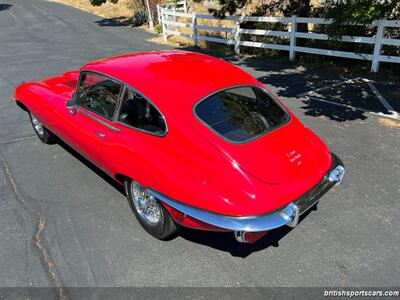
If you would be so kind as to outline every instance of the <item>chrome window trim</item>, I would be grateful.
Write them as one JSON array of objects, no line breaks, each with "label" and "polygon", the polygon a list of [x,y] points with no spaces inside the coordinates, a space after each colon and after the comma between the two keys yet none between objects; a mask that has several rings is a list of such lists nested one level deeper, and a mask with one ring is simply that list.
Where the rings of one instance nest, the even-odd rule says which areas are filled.
[{"label": "chrome window trim", "polygon": [[[213,133],[225,141],[230,143],[239,145],[248,143],[252,141],[270,133],[275,130],[288,124],[291,120],[290,114],[286,108],[282,106],[278,99],[265,89],[265,88],[255,84],[239,84],[220,89],[211,93],[204,97],[199,100],[193,105],[192,112],[196,119],[205,126]],[[231,89],[238,88],[242,87],[253,87],[258,88],[267,94],[284,112],[287,117],[286,121],[274,127],[267,131],[255,136],[250,139],[244,141],[236,142],[226,138],[220,134],[216,131],[199,117],[196,112],[196,108],[200,103],[218,93]]]},{"label": "chrome window trim", "polygon": [[[80,70],[80,72],[76,90],[75,95],[75,102],[78,107],[84,109],[93,113],[102,118],[111,121],[112,123],[116,115],[119,102],[120,102],[121,94],[124,88],[124,84],[120,81],[117,80],[112,77],[105,74],[89,70]],[[81,78],[83,73],[91,73],[100,75],[105,77],[115,82],[121,86],[117,99],[117,101],[116,106],[114,110],[113,117],[109,119],[108,117],[103,116],[97,112],[83,107],[78,101],[78,89],[81,84]]]},{"label": "chrome window trim", "polygon": [[[118,102],[116,107],[116,111],[114,112],[114,116],[113,120],[109,120],[114,123],[125,127],[131,129],[145,133],[157,137],[164,137],[168,134],[169,130],[168,124],[166,119],[164,115],[156,105],[146,96],[138,90],[129,84],[114,77],[106,74],[102,72],[86,69],[81,68],[77,85],[76,92],[79,86],[81,74],[84,72],[90,72],[105,76],[121,84],[122,86],[118,99]],[[164,121],[165,127],[165,131],[163,135],[156,134],[151,132],[127,125],[118,121],[120,110],[122,103],[123,92],[124,92],[126,88],[129,88],[140,95],[150,103],[159,112],[162,117]],[[75,94],[75,101],[77,104],[77,91]]]},{"label": "chrome window trim", "polygon": [[[115,123],[119,124],[119,125],[139,131],[145,133],[158,137],[164,137],[166,136],[168,132],[168,128],[166,120],[164,116],[158,108],[154,103],[141,93],[134,88],[133,88],[129,85],[125,85],[123,91],[123,92],[120,97],[118,109],[115,116]],[[127,88],[138,94],[142,97],[154,107],[163,119],[165,126],[165,131],[161,134],[159,134],[129,125],[122,122],[118,120],[121,111],[124,94]]]},{"label": "chrome window trim", "polygon": [[118,123],[118,119],[120,111],[122,104],[122,99],[126,89],[127,88],[125,84],[123,84],[122,90],[118,100],[118,102],[114,116],[113,121],[114,123]]},{"label": "chrome window trim", "polygon": [[[120,132],[122,131],[118,128],[113,126],[102,120],[98,118],[98,115],[94,116],[93,115],[88,112],[90,112],[92,113],[89,109],[87,113],[85,110],[85,109],[79,106],[78,107],[78,112],[93,120],[110,129],[116,132]],[[108,120],[107,118],[106,120]]]}]

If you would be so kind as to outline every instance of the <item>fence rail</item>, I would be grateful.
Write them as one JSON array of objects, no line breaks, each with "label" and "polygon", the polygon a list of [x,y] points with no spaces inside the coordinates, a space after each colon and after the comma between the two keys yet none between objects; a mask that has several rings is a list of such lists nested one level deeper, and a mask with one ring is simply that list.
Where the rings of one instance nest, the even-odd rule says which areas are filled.
[{"label": "fence rail", "polygon": [[[371,61],[371,72],[378,72],[380,62],[400,63],[400,56],[382,55],[382,45],[400,47],[400,39],[385,38],[385,28],[400,28],[400,20],[378,20],[364,26],[377,27],[377,34],[373,37],[359,36],[342,36],[341,41],[348,43],[358,43],[374,45],[373,53],[363,53],[296,46],[296,42],[298,38],[315,40],[330,40],[327,34],[308,32],[297,32],[297,24],[331,24],[334,19],[312,18],[307,18],[294,16],[288,17],[267,17],[245,16],[228,16],[222,20],[232,22],[232,27],[210,26],[198,24],[198,20],[221,20],[211,15],[192,13],[187,13],[185,4],[185,12],[177,11],[174,9],[159,7],[159,20],[163,28],[164,39],[167,40],[169,35],[174,35],[181,36],[192,39],[195,47],[199,40],[234,45],[235,52],[239,55],[241,46],[280,50],[288,51],[290,60],[294,60],[297,52],[362,60],[367,60]],[[281,31],[241,28],[240,26],[242,22],[288,23],[288,31]],[[250,41],[244,40],[243,35],[251,35],[281,37],[287,39],[287,44],[275,44]],[[225,33],[225,38],[221,37],[216,37],[198,34],[198,30],[212,32]],[[179,30],[179,28],[188,28],[191,32],[184,32]],[[352,26],[361,24],[347,24]]]},{"label": "fence rail", "polygon": [[157,4],[158,22],[160,23],[162,22],[161,17],[161,10],[171,10],[174,12],[179,13],[179,11],[181,11],[185,13],[187,13],[187,4],[186,0],[181,0],[177,1],[171,0],[172,1],[167,1],[162,4]]}]

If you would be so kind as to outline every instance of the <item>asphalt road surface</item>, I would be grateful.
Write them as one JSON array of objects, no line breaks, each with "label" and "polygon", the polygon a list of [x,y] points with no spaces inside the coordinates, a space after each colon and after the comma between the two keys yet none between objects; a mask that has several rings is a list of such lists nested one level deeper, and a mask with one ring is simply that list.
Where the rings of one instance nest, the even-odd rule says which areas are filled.
[{"label": "asphalt road surface", "polygon": [[[325,140],[329,147],[345,161],[347,172],[344,183],[323,197],[316,210],[311,211],[295,229],[283,228],[274,231],[253,246],[236,243],[232,234],[201,232],[185,230],[176,238],[165,242],[154,239],[143,230],[133,216],[121,189],[102,173],[65,145],[59,144],[50,146],[43,144],[35,137],[26,113],[9,101],[18,82],[36,80],[80,67],[84,62],[118,54],[169,48],[146,41],[153,36],[142,31],[122,26],[110,26],[100,18],[67,6],[45,1],[9,0],[0,4],[0,286],[186,286],[190,287],[263,286],[400,286],[400,217],[400,129],[383,125],[381,117],[364,111],[353,110],[296,95],[321,87],[349,79],[335,74],[304,69],[291,64],[258,59],[234,62],[251,73],[282,98],[300,119]],[[318,96],[358,107],[362,106],[375,113],[387,113],[364,82],[349,83],[337,88],[326,89]],[[378,81],[380,92],[397,109],[400,100],[399,86]]]}]

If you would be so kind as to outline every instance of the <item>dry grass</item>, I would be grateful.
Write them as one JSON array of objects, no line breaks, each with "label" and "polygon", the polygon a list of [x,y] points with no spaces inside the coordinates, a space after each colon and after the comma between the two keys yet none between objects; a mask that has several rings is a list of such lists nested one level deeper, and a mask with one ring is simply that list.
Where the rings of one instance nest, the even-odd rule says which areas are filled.
[{"label": "dry grass", "polygon": [[[188,4],[190,7],[190,11],[195,11],[204,14],[209,14],[208,9],[216,9],[221,8],[217,1],[197,1],[187,0]],[[251,15],[255,10],[261,6],[270,4],[270,0],[251,0],[246,3],[243,8],[237,10],[236,15]],[[320,7],[324,5],[325,0],[311,0],[310,2],[311,6],[316,7]],[[277,15],[282,15],[282,13],[277,13]]]},{"label": "dry grass", "polygon": [[160,34],[146,41],[151,42],[159,44],[163,44],[176,47],[189,47],[193,46],[192,40],[184,37],[175,36],[171,36],[169,37],[167,42],[165,42],[162,34]]},{"label": "dry grass", "polygon": [[378,119],[380,120],[378,120],[381,125],[393,128],[400,128],[400,121],[393,120],[381,118]]},{"label": "dry grass", "polygon": [[[201,25],[219,27],[232,28],[235,26],[235,22],[230,20],[213,20],[203,19],[197,18],[197,24]],[[193,42],[191,38],[188,38],[176,36],[169,36],[168,40],[169,44],[173,44],[175,46],[193,46]],[[230,33],[221,32],[198,29],[197,34],[203,36],[207,36],[221,38],[230,38],[232,37]],[[208,7],[198,3],[193,2],[190,3],[189,12],[196,12],[199,14],[209,14]],[[216,45],[213,43],[202,41],[198,41],[197,45],[201,48],[212,48]],[[172,30],[173,30],[192,35],[192,29],[183,27],[175,27],[174,30],[172,26]],[[182,17],[175,17],[175,21],[185,23],[191,23],[193,19]],[[157,42],[165,43],[161,38],[156,38],[152,41]]]},{"label": "dry grass", "polygon": [[133,0],[119,0],[117,4],[112,4],[114,3],[107,2],[100,6],[92,6],[89,0],[50,0],[52,1],[69,5],[88,12],[95,14],[104,18],[108,18],[125,17],[127,18],[132,17],[135,6]]},{"label": "dry grass", "polygon": [[[215,20],[201,19],[197,19],[198,25],[212,26],[217,27],[233,28],[235,26],[235,22],[234,21],[224,20]],[[210,5],[206,6],[201,3],[192,2],[190,6],[190,12],[195,12],[199,14],[210,14],[208,10],[210,8],[216,8],[219,6],[214,2],[210,2]],[[221,32],[220,34],[209,34],[212,32],[208,31],[198,30],[199,34],[219,37],[226,38],[225,33]]]},{"label": "dry grass", "polygon": [[[199,14],[210,14],[209,10],[210,8],[219,9],[218,1],[206,1],[197,2],[188,0],[188,13],[195,12]],[[163,39],[162,35],[149,40],[149,41],[157,43],[173,45],[178,47],[193,46],[192,39],[178,36],[169,36],[167,44]],[[235,25],[235,21],[223,19],[221,20],[197,19],[197,24],[200,25],[229,28],[233,29]],[[220,50],[224,52],[232,51],[233,47],[228,46],[212,42],[204,41],[198,41],[198,47],[214,50]],[[233,39],[232,33],[228,33],[198,29],[197,34],[199,35],[206,36],[229,39]],[[263,0],[252,0],[237,14],[249,15]],[[176,27],[173,30],[188,34],[192,34],[192,28]],[[179,17],[175,17],[175,21],[185,23],[191,23],[191,18]],[[318,2],[320,0],[311,0],[314,2]]]}]

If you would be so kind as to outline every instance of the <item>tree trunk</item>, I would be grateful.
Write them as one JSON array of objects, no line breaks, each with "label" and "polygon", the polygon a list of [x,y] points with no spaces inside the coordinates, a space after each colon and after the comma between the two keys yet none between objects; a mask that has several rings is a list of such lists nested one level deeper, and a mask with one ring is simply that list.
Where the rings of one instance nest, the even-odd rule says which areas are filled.
[{"label": "tree trunk", "polygon": [[148,13],[149,25],[150,30],[154,30],[154,22],[151,8],[150,7],[149,0],[146,0],[146,5]]}]

